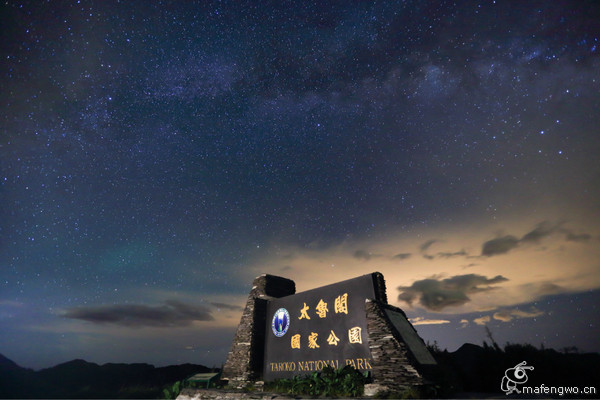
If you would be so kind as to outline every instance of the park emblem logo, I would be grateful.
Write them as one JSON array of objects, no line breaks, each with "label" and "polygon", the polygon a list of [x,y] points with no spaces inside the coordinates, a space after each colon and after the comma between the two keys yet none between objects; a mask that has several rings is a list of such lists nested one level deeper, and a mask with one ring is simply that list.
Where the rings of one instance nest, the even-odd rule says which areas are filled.
[{"label": "park emblem logo", "polygon": [[290,316],[288,311],[284,308],[279,308],[274,314],[271,325],[272,327],[273,334],[278,337],[283,337],[288,330],[290,325]]}]

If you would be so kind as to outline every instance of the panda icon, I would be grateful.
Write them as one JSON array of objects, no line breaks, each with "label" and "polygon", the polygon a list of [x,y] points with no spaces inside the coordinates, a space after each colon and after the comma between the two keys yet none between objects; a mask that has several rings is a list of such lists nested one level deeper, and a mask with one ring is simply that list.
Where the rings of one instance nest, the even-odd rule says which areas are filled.
[{"label": "panda icon", "polygon": [[527,382],[528,378],[525,370],[532,370],[535,368],[532,366],[527,366],[525,360],[512,368],[507,369],[501,383],[501,390],[503,391],[508,395],[514,392],[521,393],[521,391],[517,388],[517,384],[522,384]]}]

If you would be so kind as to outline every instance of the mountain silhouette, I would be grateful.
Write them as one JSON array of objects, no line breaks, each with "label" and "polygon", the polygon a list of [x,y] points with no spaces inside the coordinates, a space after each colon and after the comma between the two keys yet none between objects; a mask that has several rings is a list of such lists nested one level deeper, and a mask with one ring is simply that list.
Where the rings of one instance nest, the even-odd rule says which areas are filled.
[{"label": "mountain silhouette", "polygon": [[1,354],[0,355],[0,371],[4,372],[6,371],[23,369],[19,366],[14,362]]},{"label": "mountain silhouette", "polygon": [[574,353],[565,351],[561,352],[551,349],[537,348],[528,344],[508,344],[502,349],[496,346],[489,346],[484,341],[484,347],[466,343],[454,352],[442,351],[438,349],[431,349],[434,356],[438,362],[441,372],[440,380],[442,385],[450,388],[455,392],[496,393],[501,394],[500,385],[506,370],[524,361],[535,369],[528,373],[529,380],[527,384],[531,386],[547,385],[577,387],[593,386],[600,382],[600,353]]},{"label": "mountain silhouette", "polygon": [[196,373],[209,372],[209,368],[201,365],[187,364],[162,367],[157,368],[149,364],[129,364],[111,363],[100,365],[79,359],[60,364],[53,367],[36,371],[24,368],[0,354],[0,398],[156,398],[162,393],[162,389],[190,376]]}]

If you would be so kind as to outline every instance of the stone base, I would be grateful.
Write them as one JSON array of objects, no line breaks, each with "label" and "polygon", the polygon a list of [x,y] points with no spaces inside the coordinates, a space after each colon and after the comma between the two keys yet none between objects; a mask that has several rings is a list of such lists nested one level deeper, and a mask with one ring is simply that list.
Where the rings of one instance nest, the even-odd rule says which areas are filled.
[{"label": "stone base", "polygon": [[364,395],[367,397],[372,397],[376,395],[377,393],[389,391],[389,388],[380,384],[378,384],[372,383],[374,384],[365,384],[364,387]]},{"label": "stone base", "polygon": [[176,400],[243,400],[247,399],[258,400],[285,399],[297,399],[298,397],[276,393],[263,392],[259,391],[239,391],[229,390],[207,389],[200,389],[184,388],[178,396]]}]

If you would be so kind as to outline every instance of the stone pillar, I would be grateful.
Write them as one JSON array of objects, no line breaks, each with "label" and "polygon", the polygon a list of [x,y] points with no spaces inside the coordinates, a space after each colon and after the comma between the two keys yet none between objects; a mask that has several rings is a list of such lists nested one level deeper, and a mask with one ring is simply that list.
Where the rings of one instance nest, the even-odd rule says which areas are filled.
[{"label": "stone pillar", "polygon": [[255,279],[233,341],[232,346],[222,372],[222,379],[229,381],[228,385],[232,387],[241,388],[252,382],[260,380],[263,371],[266,316],[266,307],[269,299],[287,296],[295,294],[295,285],[294,281],[281,277],[264,274]]},{"label": "stone pillar", "polygon": [[383,275],[379,272],[375,272],[370,275],[372,276],[375,295],[375,299],[387,305],[386,283]]}]

